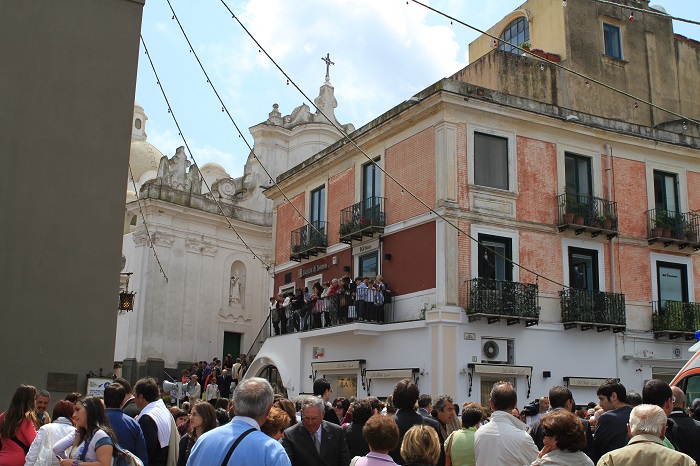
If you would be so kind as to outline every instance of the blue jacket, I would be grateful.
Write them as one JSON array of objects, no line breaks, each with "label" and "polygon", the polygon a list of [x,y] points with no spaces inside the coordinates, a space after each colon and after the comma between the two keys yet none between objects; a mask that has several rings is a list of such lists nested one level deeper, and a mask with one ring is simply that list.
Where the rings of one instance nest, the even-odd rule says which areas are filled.
[{"label": "blue jacket", "polygon": [[106,409],[107,416],[113,431],[117,438],[119,446],[133,453],[143,462],[144,466],[148,466],[148,454],[144,435],[140,426],[136,421],[118,409]]},{"label": "blue jacket", "polygon": [[[253,419],[237,415],[230,423],[207,432],[198,438],[191,451],[187,464],[189,466],[220,466],[230,448],[238,437],[244,432],[257,425]],[[238,445],[229,461],[229,465],[244,466],[291,466],[290,460],[281,444],[257,429],[244,438]]]}]

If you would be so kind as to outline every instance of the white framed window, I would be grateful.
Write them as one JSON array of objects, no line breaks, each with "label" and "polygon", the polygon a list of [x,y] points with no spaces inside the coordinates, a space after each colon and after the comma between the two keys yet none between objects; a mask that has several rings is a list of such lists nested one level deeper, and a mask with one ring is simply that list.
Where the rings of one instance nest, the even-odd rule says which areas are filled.
[{"label": "white framed window", "polygon": [[[647,188],[648,210],[655,209],[662,207],[659,203],[670,204],[670,198],[673,197],[673,203],[677,208],[679,212],[686,212],[688,204],[687,195],[686,171],[684,167],[665,163],[646,161],[646,184]],[[669,185],[668,180],[675,176],[676,189]],[[658,191],[663,187],[666,188],[663,193]],[[661,180],[666,182],[659,183],[660,179],[659,175],[663,175]]]},{"label": "white framed window", "polygon": [[324,275],[321,274],[310,277],[308,277],[304,279],[305,287],[306,287],[311,291],[313,287],[313,285],[317,282],[323,284],[323,276]]},{"label": "white framed window", "polygon": [[668,300],[686,302],[695,302],[694,291],[695,288],[692,258],[658,253],[650,253],[650,261],[652,301],[664,301]]},{"label": "white framed window", "polygon": [[[601,198],[605,198],[603,190],[602,176],[603,170],[599,144],[573,144],[557,142],[557,172],[559,191],[560,194],[564,194],[567,189],[571,192]],[[584,175],[582,168],[585,160],[589,160],[588,172]],[[587,180],[583,179],[586,177],[590,178]],[[578,167],[575,166],[577,161]]]},{"label": "white framed window", "polygon": [[563,275],[563,284],[567,287],[574,287],[579,289],[599,291],[605,291],[605,263],[604,244],[591,241],[585,241],[572,238],[563,238],[562,243]]},{"label": "white framed window", "polygon": [[476,125],[469,124],[467,129],[468,179],[469,185],[481,188],[494,189],[501,191],[517,192],[517,165],[516,140],[515,133]]},{"label": "white framed window", "polygon": [[296,289],[295,284],[294,282],[279,286],[279,290],[278,293],[281,294],[285,295],[285,294],[290,292],[294,293]]},{"label": "white framed window", "polygon": [[[519,236],[517,231],[482,225],[472,224],[470,231],[471,236],[477,239],[484,244],[507,256],[510,252],[510,259],[515,263],[519,263]],[[494,272],[508,281],[519,282],[519,267],[512,267],[511,263],[487,251],[488,259],[494,268]],[[480,277],[480,263],[479,258],[480,248],[483,255],[484,251],[476,241],[470,241],[471,269],[470,268],[471,278],[475,278]],[[483,262],[482,262],[481,271],[483,275],[484,269]],[[506,245],[501,249],[497,246],[500,244]],[[509,252],[507,247],[510,242],[510,250]]]}]

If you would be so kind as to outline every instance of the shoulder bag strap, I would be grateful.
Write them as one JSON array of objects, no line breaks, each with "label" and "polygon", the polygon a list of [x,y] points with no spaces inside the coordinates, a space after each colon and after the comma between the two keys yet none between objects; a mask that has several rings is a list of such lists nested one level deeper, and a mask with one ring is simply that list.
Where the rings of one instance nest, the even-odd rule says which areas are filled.
[{"label": "shoulder bag strap", "polygon": [[82,462],[84,462],[86,458],[87,450],[88,452],[89,445],[92,439],[92,437],[87,437],[87,435],[84,441],[84,446],[81,452],[79,460]]},{"label": "shoulder bag strap", "polygon": [[29,446],[26,445],[18,439],[16,435],[10,438],[13,441],[24,450],[25,456],[29,451]]},{"label": "shoulder bag strap", "polygon": [[230,448],[227,453],[221,465],[222,466],[226,466],[228,463],[233,453],[236,448],[245,437],[249,434],[257,430],[254,428],[250,428],[250,429],[242,433],[236,440]]}]

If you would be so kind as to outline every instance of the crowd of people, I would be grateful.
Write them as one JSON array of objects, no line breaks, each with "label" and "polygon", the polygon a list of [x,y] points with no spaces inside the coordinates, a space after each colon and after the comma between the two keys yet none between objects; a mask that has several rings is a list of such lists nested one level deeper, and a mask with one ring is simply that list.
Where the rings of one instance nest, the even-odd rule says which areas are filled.
[{"label": "crowd of people", "polygon": [[275,466],[433,466],[568,465],[577,466],[696,465],[700,459],[700,400],[694,400],[689,410],[684,391],[660,380],[649,380],[640,394],[628,392],[618,379],[608,379],[597,388],[598,402],[578,408],[568,387],[554,385],[547,394],[519,410],[516,392],[510,382],[497,382],[492,389],[488,408],[474,402],[457,403],[450,395],[432,396],[420,393],[416,384],[408,379],[396,383],[392,394],[383,401],[373,396],[363,399],[333,398],[331,383],[323,378],[314,381],[313,394],[293,401],[276,394],[267,380],[254,376],[236,383],[229,399],[221,396],[206,400],[191,396],[181,407],[165,405],[163,393],[154,378],[140,379],[133,387],[120,377],[106,387],[102,397],[72,394],[55,404],[52,417],[46,412],[50,399],[49,393],[24,384],[18,387],[7,410],[0,415],[0,465],[110,466],[123,457],[152,466],[270,465]]},{"label": "crowd of people", "polygon": [[270,298],[270,317],[275,335],[297,332],[353,322],[367,322],[382,323],[386,321],[385,306],[390,300],[390,293],[385,284],[382,276],[378,275],[373,279],[366,277],[356,277],[354,283],[349,277],[335,278],[325,283],[315,282],[311,288],[298,289],[294,292],[282,293]]}]

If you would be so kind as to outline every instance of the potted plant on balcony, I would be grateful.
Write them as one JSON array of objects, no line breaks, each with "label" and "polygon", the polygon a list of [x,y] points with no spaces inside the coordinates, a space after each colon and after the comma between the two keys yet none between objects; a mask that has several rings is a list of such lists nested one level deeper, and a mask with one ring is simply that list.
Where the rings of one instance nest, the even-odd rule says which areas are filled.
[{"label": "potted plant on balcony", "polygon": [[651,231],[652,237],[663,237],[670,238],[672,233],[670,219],[666,211],[659,211],[654,220],[654,226]]},{"label": "potted plant on balcony", "polygon": [[341,224],[339,232],[340,236],[344,236],[350,234],[352,231],[352,222],[347,223]]},{"label": "potted plant on balcony", "polygon": [[685,230],[684,228],[686,239],[690,242],[697,242],[698,238],[697,229],[696,231],[695,225],[691,222],[687,222],[685,225]]},{"label": "potted plant on balcony", "polygon": [[564,224],[570,224],[574,223],[576,215],[580,210],[580,204],[577,199],[576,195],[570,192],[568,188],[565,189],[564,204],[564,212],[562,215],[562,220]]},{"label": "potted plant on balcony", "polygon": [[612,230],[615,225],[616,227],[616,224],[617,216],[615,212],[609,211],[604,214],[603,221],[602,220],[603,229],[608,230]]}]

